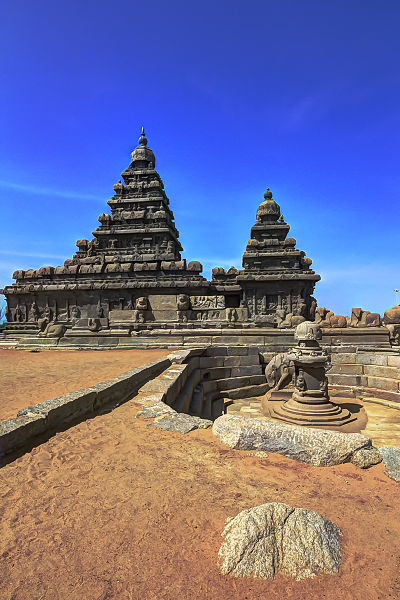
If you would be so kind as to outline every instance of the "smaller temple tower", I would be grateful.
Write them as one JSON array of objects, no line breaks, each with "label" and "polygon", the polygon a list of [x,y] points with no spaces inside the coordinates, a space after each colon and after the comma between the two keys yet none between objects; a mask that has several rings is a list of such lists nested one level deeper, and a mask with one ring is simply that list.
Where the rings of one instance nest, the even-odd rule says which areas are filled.
[{"label": "smaller temple tower", "polygon": [[310,267],[313,261],[305,256],[305,252],[296,249],[296,239],[287,236],[290,228],[280,211],[280,207],[274,199],[269,187],[264,195],[264,201],[257,207],[256,222],[251,229],[250,239],[247,243],[242,262],[243,270],[217,268],[213,270],[213,281],[230,286],[234,283],[239,284],[241,291],[241,306],[247,306],[249,320],[261,325],[274,325],[292,327],[296,320],[314,319],[316,302],[312,295],[316,282],[321,279]]}]

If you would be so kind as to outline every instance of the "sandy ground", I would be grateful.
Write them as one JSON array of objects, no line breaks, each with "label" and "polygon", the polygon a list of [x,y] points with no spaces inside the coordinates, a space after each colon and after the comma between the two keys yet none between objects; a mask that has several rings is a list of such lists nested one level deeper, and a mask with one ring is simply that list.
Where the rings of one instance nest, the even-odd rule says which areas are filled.
[{"label": "sandy ground", "polygon": [[[248,452],[231,450],[218,442],[210,430],[193,432],[185,436],[160,430],[135,417],[138,406],[132,400],[111,412],[88,420],[57,435],[0,470],[0,582],[0,600],[237,600],[386,600],[400,598],[400,554],[399,485],[385,476],[382,464],[363,472],[352,465],[341,465],[334,468],[317,468],[272,454],[266,459],[251,457]],[[342,527],[343,564],[341,574],[297,582],[282,576],[273,581],[230,578],[219,573],[216,561],[225,519],[244,509],[271,501],[278,501],[318,511]]]},{"label": "sandy ground", "polygon": [[114,377],[125,371],[165,356],[171,353],[172,349],[130,350],[90,351],[53,351],[31,352],[22,350],[6,349],[0,349],[0,420],[14,418],[20,409],[69,392],[75,391]]}]

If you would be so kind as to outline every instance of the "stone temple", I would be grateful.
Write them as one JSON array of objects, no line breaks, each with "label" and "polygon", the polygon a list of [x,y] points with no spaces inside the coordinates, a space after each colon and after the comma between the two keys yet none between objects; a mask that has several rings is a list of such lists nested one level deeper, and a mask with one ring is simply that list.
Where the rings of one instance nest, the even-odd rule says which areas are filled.
[{"label": "stone temple", "polygon": [[7,324],[4,331],[7,337],[51,343],[50,337],[62,345],[111,345],[122,344],[126,346],[151,345],[173,345],[201,337],[207,343],[210,336],[276,335],[278,330],[291,329],[302,321],[318,318],[316,301],[312,296],[315,284],[321,278],[310,268],[312,261],[296,248],[296,240],[288,235],[290,229],[269,189],[265,192],[263,201],[259,204],[243,257],[242,269],[217,267],[213,269],[211,282],[202,276],[202,265],[196,260],[188,262],[181,257],[182,248],[174,218],[162,179],[156,169],[156,160],[142,128],[138,146],[132,152],[129,166],[122,173],[122,180],[114,185],[114,195],[107,201],[111,212],[101,214],[92,239],[77,240],[77,252],[61,266],[44,266],[37,270],[17,270],[13,275],[16,282],[2,290],[7,300]]}]

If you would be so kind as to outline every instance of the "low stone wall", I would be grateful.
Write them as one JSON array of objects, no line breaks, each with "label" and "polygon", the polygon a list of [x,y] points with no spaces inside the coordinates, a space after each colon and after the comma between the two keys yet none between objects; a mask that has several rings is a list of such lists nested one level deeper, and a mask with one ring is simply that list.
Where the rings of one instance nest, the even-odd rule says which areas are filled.
[{"label": "low stone wall", "polygon": [[17,451],[34,443],[36,437],[45,434],[49,435],[58,428],[70,422],[75,423],[97,412],[107,405],[119,405],[137,393],[138,389],[148,381],[156,377],[176,360],[178,363],[188,357],[190,351],[173,353],[167,357],[130,370],[109,381],[102,382],[89,388],[70,393],[20,410],[16,418],[0,422],[0,457],[4,457],[11,452]]},{"label": "low stone wall", "polygon": [[377,348],[355,348],[333,347],[330,350],[332,367],[328,373],[328,379],[331,388],[337,390],[343,389],[348,390],[355,396],[373,396],[395,402],[400,402],[400,352],[393,349],[384,350]]}]

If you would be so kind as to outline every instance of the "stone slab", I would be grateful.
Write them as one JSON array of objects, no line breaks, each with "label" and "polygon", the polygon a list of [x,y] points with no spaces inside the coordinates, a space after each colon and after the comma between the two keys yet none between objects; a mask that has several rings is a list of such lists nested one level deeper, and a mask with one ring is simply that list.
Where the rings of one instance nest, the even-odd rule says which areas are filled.
[{"label": "stone slab", "polygon": [[388,358],[388,366],[400,368],[400,355],[389,355]]},{"label": "stone slab", "polygon": [[309,428],[240,416],[223,415],[215,420],[213,427],[213,432],[220,441],[230,447],[241,450],[256,450],[276,452],[293,459],[319,466],[331,466],[347,462],[352,462],[353,455],[360,449],[365,449],[371,452],[371,464],[376,464],[376,456],[370,438],[357,433],[343,433]]},{"label": "stone slab", "polygon": [[375,352],[359,352],[356,356],[356,361],[358,364],[369,365],[373,365],[386,366],[388,360],[388,356],[389,355]]},{"label": "stone slab", "polygon": [[399,391],[399,382],[396,380],[378,377],[372,377],[368,376],[368,388],[376,388],[395,392]]},{"label": "stone slab", "polygon": [[398,380],[399,382],[400,378],[400,368],[395,367],[391,366],[366,365],[365,365],[364,368],[364,373],[369,376],[380,377]]}]

